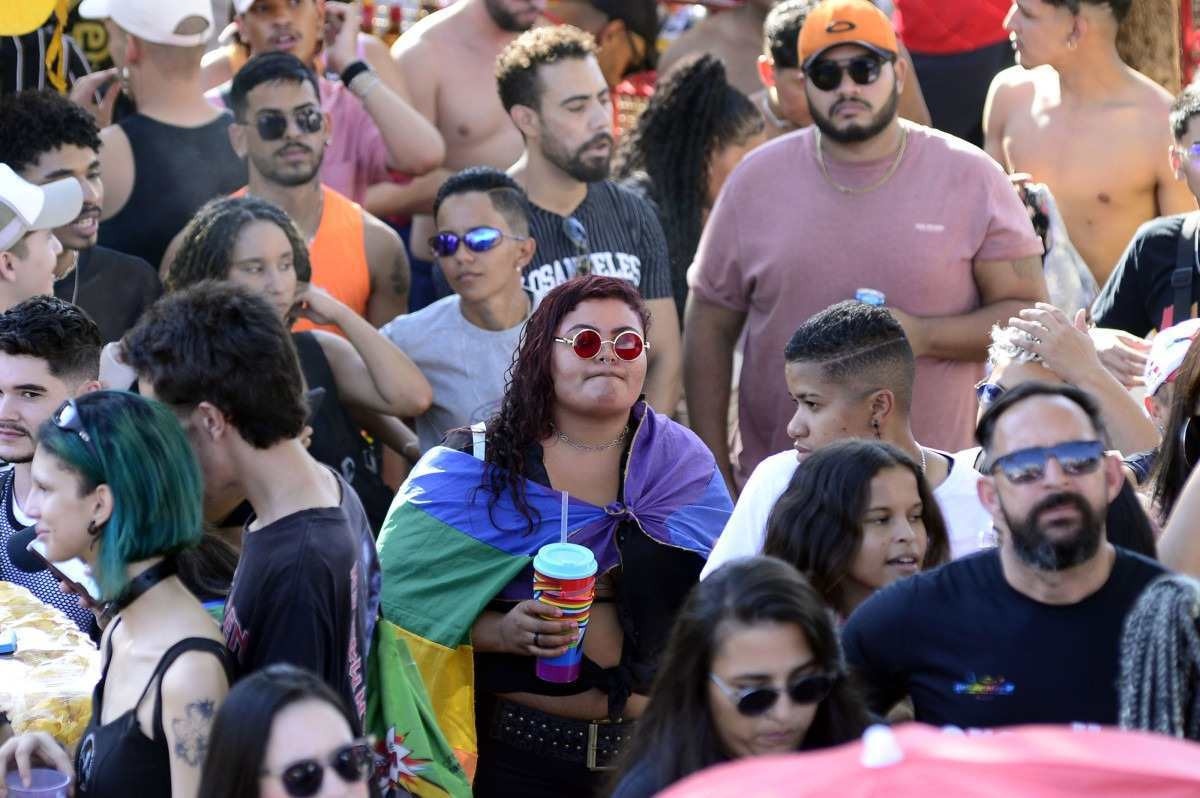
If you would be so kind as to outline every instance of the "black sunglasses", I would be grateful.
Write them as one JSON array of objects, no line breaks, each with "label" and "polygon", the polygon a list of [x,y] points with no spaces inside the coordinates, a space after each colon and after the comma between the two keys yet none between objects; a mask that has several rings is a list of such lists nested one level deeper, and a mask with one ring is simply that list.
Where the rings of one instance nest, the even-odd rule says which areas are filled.
[{"label": "black sunglasses", "polygon": [[450,232],[440,232],[430,238],[428,243],[436,255],[443,257],[450,257],[458,250],[460,243],[465,245],[470,252],[479,253],[485,252],[497,246],[505,237],[515,241],[525,241],[528,237],[507,235],[497,228],[486,226],[479,226],[471,229],[461,235]]},{"label": "black sunglasses", "polygon": [[[273,141],[283,138],[286,134],[288,127],[288,117],[283,111],[268,109],[257,113],[255,121],[256,130],[260,138],[266,141]],[[311,105],[295,109],[291,114],[302,134],[310,134],[318,132],[322,129],[324,122],[323,114],[318,107]]]},{"label": "black sunglasses", "polygon": [[277,773],[264,769],[259,774],[266,776],[278,776],[287,794],[293,798],[304,798],[315,795],[320,791],[327,767],[331,767],[345,783],[356,783],[362,781],[370,775],[374,764],[371,748],[366,741],[358,740],[334,751],[327,759],[327,764],[313,758],[300,760],[290,764]]},{"label": "black sunglasses", "polygon": [[[771,709],[784,691],[774,686],[755,687],[738,689],[729,685],[715,674],[710,674],[710,678],[734,705],[740,714],[750,717],[762,715]],[[820,702],[829,694],[837,680],[837,676],[824,674],[801,677],[788,685],[786,691],[793,704],[811,704]]]},{"label": "black sunglasses", "polygon": [[1051,447],[1033,447],[1016,451],[998,458],[985,468],[984,473],[992,474],[998,469],[1002,471],[1010,483],[1017,484],[1028,484],[1044,478],[1047,463],[1050,458],[1057,460],[1064,473],[1070,476],[1079,476],[1093,473],[1099,468],[1104,456],[1103,442],[1097,440],[1063,442]]},{"label": "black sunglasses", "polygon": [[52,423],[61,430],[75,434],[82,440],[91,455],[98,458],[98,454],[89,434],[84,427],[77,407],[73,399],[68,399],[57,409],[52,417]]},{"label": "black sunglasses", "polygon": [[563,219],[562,228],[563,233],[576,249],[577,258],[575,271],[577,275],[585,275],[591,272],[590,246],[587,231],[584,225],[575,216],[570,216]]},{"label": "black sunglasses", "polygon": [[819,91],[828,92],[838,88],[842,82],[844,74],[849,74],[854,83],[861,85],[873,84],[880,76],[885,59],[876,55],[862,55],[843,61],[838,61],[831,59],[820,59],[813,62],[805,69],[806,76]]}]

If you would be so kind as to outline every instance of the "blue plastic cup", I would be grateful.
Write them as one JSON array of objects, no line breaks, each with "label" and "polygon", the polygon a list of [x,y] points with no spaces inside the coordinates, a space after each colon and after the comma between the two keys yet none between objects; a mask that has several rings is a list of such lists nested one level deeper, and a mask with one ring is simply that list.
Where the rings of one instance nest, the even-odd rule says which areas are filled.
[{"label": "blue plastic cup", "polygon": [[71,780],[69,776],[56,770],[43,768],[32,768],[31,773],[31,778],[28,786],[23,786],[20,774],[15,770],[7,773],[5,781],[9,798],[67,798],[69,785]]}]

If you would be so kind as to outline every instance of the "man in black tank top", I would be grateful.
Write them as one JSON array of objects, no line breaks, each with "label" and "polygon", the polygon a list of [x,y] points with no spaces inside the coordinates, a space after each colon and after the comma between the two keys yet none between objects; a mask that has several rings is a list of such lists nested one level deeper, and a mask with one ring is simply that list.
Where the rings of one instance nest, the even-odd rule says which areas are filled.
[{"label": "man in black tank top", "polygon": [[232,117],[214,108],[204,99],[199,64],[214,23],[209,0],[176,0],[154,3],[143,0],[84,0],[79,11],[85,18],[104,19],[114,60],[122,71],[124,87],[137,104],[138,112],[101,130],[103,177],[107,188],[103,203],[100,244],[158,265],[169,241],[206,200],[232,192],[246,182],[246,168],[233,151],[227,134]]},{"label": "man in black tank top", "polygon": [[244,526],[241,556],[225,608],[223,629],[240,677],[275,662],[289,662],[312,670],[355,706],[361,719],[365,711],[365,658],[379,604],[380,571],[370,528],[357,494],[339,474],[314,460],[299,439],[308,413],[297,356],[289,334],[268,302],[230,283],[201,283],[160,299],[123,340],[124,359],[137,373],[140,392],[174,407],[202,466],[207,493],[233,485],[246,496],[254,514]]}]

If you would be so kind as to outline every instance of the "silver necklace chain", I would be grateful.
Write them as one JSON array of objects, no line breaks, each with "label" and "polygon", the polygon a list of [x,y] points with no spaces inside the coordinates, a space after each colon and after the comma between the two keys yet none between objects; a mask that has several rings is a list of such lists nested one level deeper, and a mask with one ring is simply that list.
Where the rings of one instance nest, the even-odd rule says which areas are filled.
[{"label": "silver necklace chain", "polygon": [[565,443],[572,448],[582,451],[596,452],[605,451],[620,445],[625,441],[629,434],[629,428],[627,425],[618,437],[609,442],[598,444],[590,444],[573,440],[564,433],[560,431],[556,431],[557,439]]}]

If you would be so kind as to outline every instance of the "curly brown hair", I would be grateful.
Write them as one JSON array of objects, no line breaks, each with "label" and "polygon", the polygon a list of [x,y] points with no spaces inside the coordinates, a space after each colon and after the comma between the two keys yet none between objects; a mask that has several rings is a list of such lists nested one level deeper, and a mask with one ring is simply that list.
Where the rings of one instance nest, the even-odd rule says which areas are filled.
[{"label": "curly brown hair", "polygon": [[500,409],[487,423],[485,461],[496,468],[487,469],[483,487],[491,493],[489,507],[494,506],[500,495],[508,491],[528,524],[527,531],[531,532],[537,520],[527,502],[524,488],[527,450],[549,436],[553,430],[554,381],[551,368],[554,339],[561,320],[583,302],[591,300],[617,299],[629,306],[641,319],[644,336],[649,337],[650,314],[636,288],[624,280],[594,274],[572,279],[556,287],[547,294],[526,323],[521,342],[510,367],[507,387]]},{"label": "curly brown hair", "polygon": [[505,110],[509,111],[515,105],[521,105],[540,110],[541,89],[537,77],[537,71],[540,66],[566,59],[580,59],[596,56],[595,41],[591,35],[571,25],[534,28],[522,34],[506,46],[497,59],[495,73],[499,95]]}]

